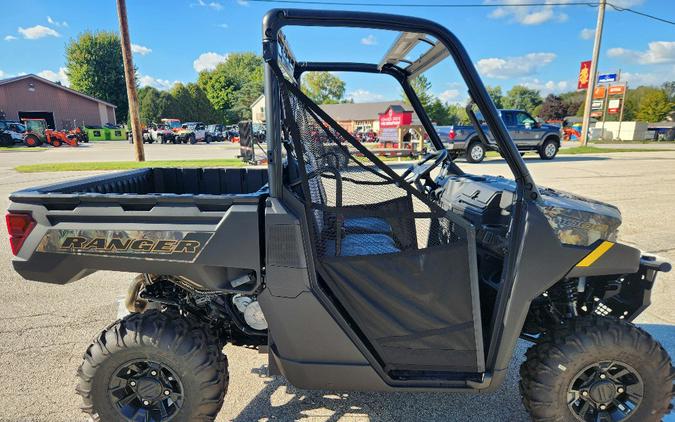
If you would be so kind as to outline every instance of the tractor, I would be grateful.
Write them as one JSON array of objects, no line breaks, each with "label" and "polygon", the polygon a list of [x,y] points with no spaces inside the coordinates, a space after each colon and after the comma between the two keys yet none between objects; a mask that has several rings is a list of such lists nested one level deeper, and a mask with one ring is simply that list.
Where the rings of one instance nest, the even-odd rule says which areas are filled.
[{"label": "tractor", "polygon": [[42,119],[21,119],[27,128],[24,135],[24,144],[29,147],[35,147],[46,143],[54,147],[59,147],[64,144],[72,146],[78,146],[78,138],[80,138],[77,134],[58,131],[48,128],[46,120]]}]

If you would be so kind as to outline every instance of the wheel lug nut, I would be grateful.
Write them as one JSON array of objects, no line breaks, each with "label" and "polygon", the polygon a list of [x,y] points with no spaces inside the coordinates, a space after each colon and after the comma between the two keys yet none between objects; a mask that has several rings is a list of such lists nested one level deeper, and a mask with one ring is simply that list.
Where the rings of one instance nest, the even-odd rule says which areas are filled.
[{"label": "wheel lug nut", "polygon": [[608,407],[606,405],[602,404],[598,407],[602,410],[604,410]]},{"label": "wheel lug nut", "polygon": [[136,387],[136,382],[134,381],[130,381],[130,386],[134,387],[135,385]]},{"label": "wheel lug nut", "polygon": [[588,396],[589,393],[587,391],[583,391],[582,394],[584,396]]},{"label": "wheel lug nut", "polygon": [[156,376],[157,375],[157,371],[154,370],[149,373],[153,376]]},{"label": "wheel lug nut", "polygon": [[143,403],[144,406],[147,406],[151,403],[147,400],[144,400]]},{"label": "wheel lug nut", "polygon": [[622,393],[626,390],[623,389],[625,388],[619,387],[617,391],[619,392],[617,393]]},{"label": "wheel lug nut", "polygon": [[169,391],[171,390],[165,390],[164,393],[164,395],[169,396],[171,392]]},{"label": "wheel lug nut", "polygon": [[168,379],[169,381],[173,381],[175,379],[173,377],[169,376]]},{"label": "wheel lug nut", "polygon": [[606,375],[605,374],[601,374],[600,377],[600,379],[605,379],[606,377]]}]

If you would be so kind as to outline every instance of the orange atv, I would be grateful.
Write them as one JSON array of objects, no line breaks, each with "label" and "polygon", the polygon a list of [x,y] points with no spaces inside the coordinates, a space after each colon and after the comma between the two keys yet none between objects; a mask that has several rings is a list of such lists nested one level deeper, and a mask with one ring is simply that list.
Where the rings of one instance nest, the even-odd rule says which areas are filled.
[{"label": "orange atv", "polygon": [[64,144],[72,146],[78,146],[78,140],[79,136],[75,133],[67,133],[62,131],[58,131],[48,128],[46,120],[42,119],[22,119],[22,120],[26,127],[26,131],[24,135],[24,144],[29,147],[35,147],[46,143],[54,147],[59,147]]}]

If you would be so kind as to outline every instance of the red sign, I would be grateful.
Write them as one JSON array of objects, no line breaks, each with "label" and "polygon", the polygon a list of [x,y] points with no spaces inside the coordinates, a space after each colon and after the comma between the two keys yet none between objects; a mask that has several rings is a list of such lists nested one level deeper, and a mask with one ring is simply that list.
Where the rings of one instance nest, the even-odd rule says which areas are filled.
[{"label": "red sign", "polygon": [[379,114],[379,120],[380,128],[398,128],[398,127],[411,124],[412,120],[412,111],[405,111],[401,106],[395,107],[397,110],[390,106],[384,113]]},{"label": "red sign", "polygon": [[590,80],[590,74],[591,60],[587,61],[581,62],[578,78],[578,85],[577,89],[579,90],[588,89],[589,84]]},{"label": "red sign", "polygon": [[625,86],[623,85],[614,85],[609,87],[608,92],[609,95],[623,95],[625,92]]}]

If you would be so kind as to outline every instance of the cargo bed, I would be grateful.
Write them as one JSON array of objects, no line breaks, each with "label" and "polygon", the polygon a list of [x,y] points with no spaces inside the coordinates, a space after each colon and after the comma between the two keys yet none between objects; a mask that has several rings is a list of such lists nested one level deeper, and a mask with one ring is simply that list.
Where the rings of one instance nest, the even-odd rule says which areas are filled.
[{"label": "cargo bed", "polygon": [[244,275],[258,276],[261,266],[262,212],[267,194],[267,169],[179,168],[149,168],[98,176],[16,192],[11,195],[10,213],[28,213],[35,223],[13,261],[15,269],[26,278],[45,282],[66,283],[81,278],[97,270],[108,270],[179,275],[216,290],[248,291],[255,283],[232,287],[230,282]]}]

